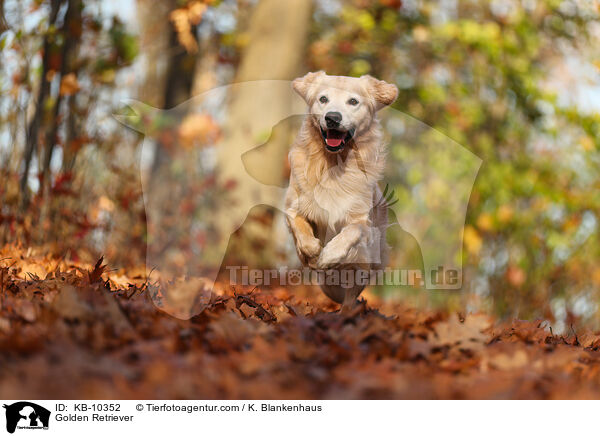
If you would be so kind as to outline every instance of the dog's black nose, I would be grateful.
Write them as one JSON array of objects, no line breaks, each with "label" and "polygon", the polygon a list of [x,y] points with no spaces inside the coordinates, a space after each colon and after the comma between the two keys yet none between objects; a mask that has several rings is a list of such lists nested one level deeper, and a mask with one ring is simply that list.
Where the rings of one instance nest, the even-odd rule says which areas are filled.
[{"label": "dog's black nose", "polygon": [[329,112],[325,114],[325,118],[326,124],[328,128],[333,128],[338,127],[342,119],[342,114],[338,112]]}]

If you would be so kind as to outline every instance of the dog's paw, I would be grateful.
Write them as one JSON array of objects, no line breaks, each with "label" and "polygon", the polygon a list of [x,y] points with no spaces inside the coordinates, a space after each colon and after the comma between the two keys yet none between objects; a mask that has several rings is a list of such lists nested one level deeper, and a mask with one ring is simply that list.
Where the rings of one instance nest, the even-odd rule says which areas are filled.
[{"label": "dog's paw", "polygon": [[317,261],[317,265],[318,269],[329,269],[341,264],[348,263],[347,259],[347,255],[349,254],[348,250],[340,244],[330,243],[323,249]]},{"label": "dog's paw", "polygon": [[305,258],[310,259],[316,258],[321,252],[322,247],[320,242],[317,238],[311,237],[313,238],[304,238],[298,241],[298,248],[299,250]]}]

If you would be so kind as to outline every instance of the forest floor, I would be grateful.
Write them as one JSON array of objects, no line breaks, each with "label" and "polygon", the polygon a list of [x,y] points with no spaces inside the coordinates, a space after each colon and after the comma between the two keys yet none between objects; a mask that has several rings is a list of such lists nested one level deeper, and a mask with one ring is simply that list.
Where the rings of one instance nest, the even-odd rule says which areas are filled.
[{"label": "forest floor", "polygon": [[7,399],[334,399],[413,399],[600,398],[600,335],[573,330],[569,336],[556,336],[542,323],[516,320],[499,322],[483,314],[463,314],[415,310],[396,303],[381,301],[371,294],[351,314],[342,314],[319,291],[307,288],[293,291],[282,288],[244,293],[226,289],[207,298],[203,312],[188,320],[177,319],[158,309],[149,296],[154,290],[139,274],[110,271],[99,263],[95,266],[68,263],[28,250],[6,247],[0,251],[0,398]]}]

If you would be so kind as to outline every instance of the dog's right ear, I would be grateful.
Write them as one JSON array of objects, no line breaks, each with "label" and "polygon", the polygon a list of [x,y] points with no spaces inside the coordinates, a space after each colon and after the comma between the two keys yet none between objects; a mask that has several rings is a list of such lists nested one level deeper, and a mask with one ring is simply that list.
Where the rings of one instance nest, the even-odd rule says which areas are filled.
[{"label": "dog's right ear", "polygon": [[292,83],[292,87],[305,101],[309,102],[309,91],[313,83],[319,78],[327,74],[323,71],[316,72],[312,72],[308,73],[304,76],[296,79]]}]

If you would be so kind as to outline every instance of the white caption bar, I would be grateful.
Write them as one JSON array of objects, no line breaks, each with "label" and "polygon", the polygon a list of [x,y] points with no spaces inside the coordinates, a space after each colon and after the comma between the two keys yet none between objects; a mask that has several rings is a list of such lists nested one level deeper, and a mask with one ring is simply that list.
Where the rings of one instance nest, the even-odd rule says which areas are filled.
[{"label": "white caption bar", "polygon": [[[297,435],[333,433],[347,435],[361,434],[452,435],[499,435],[531,433],[549,435],[577,434],[591,429],[591,421],[584,419],[567,419],[574,416],[593,416],[599,405],[594,401],[562,401],[556,402],[526,401],[264,401],[156,401],[152,400],[130,401],[84,401],[4,400],[0,421],[0,434],[29,435],[73,435],[142,434],[146,436],[171,434],[175,431],[187,434],[230,434],[257,435],[274,434]],[[560,410],[561,419],[548,410]],[[33,430],[45,430],[41,434]]]}]

